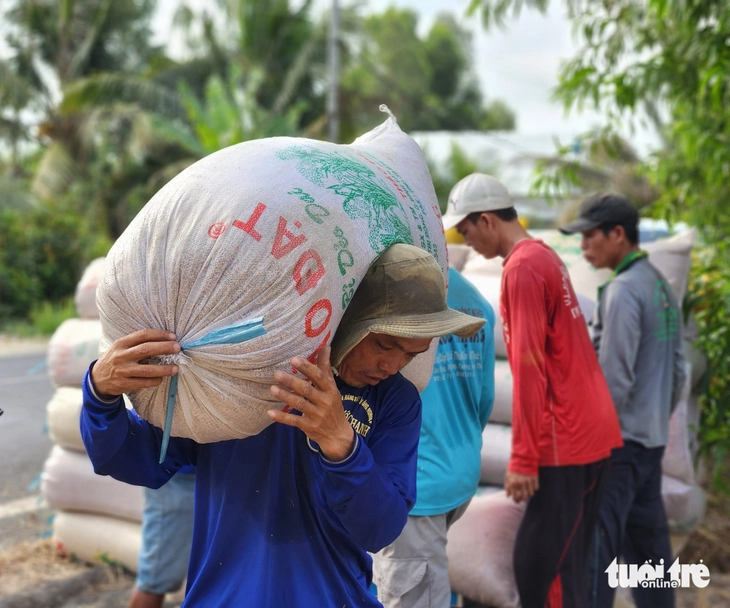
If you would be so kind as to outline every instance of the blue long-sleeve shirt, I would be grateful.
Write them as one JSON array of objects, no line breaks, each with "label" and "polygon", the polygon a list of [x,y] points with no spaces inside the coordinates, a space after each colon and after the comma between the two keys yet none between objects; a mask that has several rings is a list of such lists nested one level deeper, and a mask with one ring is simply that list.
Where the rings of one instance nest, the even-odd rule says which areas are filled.
[{"label": "blue long-sleeve shirt", "polygon": [[81,417],[81,434],[96,472],[133,484],[159,487],[184,464],[196,466],[195,519],[185,606],[280,606],[308,608],[312,606],[362,607],[381,606],[369,590],[371,579],[371,559],[367,552],[376,552],[400,534],[415,499],[417,445],[421,418],[421,402],[415,387],[398,373],[374,386],[354,388],[337,379],[345,408],[356,432],[356,445],[350,457],[341,463],[327,462],[299,429],[274,423],[253,437],[203,445],[186,438],[171,438],[164,463],[158,464],[162,431],[126,409],[120,399],[108,404],[94,397],[88,373],[83,386],[84,402]]}]

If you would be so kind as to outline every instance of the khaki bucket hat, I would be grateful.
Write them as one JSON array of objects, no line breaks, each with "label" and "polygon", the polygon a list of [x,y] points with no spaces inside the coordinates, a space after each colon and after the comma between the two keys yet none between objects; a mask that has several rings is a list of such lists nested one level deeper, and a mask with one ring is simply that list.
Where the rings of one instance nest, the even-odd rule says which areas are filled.
[{"label": "khaki bucket hat", "polygon": [[462,313],[448,307],[442,270],[431,254],[415,246],[404,244],[395,244],[388,248],[369,268],[347,309],[333,339],[331,361],[336,367],[358,343],[370,333],[379,333],[398,337],[419,339],[440,337],[451,333],[465,338],[476,333],[486,320]]}]

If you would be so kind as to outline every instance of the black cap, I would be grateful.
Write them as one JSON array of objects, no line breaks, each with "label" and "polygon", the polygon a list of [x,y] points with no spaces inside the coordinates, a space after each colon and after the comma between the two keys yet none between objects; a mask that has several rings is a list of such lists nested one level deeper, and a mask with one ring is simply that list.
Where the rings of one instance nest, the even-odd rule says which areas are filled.
[{"label": "black cap", "polygon": [[567,234],[589,231],[603,224],[637,225],[639,220],[637,211],[627,198],[621,195],[612,193],[597,193],[583,200],[579,207],[579,214],[577,219],[559,228],[560,232]]}]

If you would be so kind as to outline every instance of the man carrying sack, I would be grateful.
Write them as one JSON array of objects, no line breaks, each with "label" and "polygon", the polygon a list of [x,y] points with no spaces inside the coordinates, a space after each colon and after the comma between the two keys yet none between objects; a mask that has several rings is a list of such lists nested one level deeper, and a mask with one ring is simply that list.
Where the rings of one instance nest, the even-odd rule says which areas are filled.
[{"label": "man carrying sack", "polygon": [[255,436],[201,445],[188,438],[171,437],[164,461],[158,464],[163,431],[124,408],[121,393],[154,386],[178,372],[177,365],[146,365],[140,362],[152,357],[176,354],[181,350],[173,335],[163,330],[142,330],[119,339],[91,366],[84,383],[84,404],[81,421],[83,439],[96,471],[133,484],[160,487],[184,464],[196,466],[195,524],[185,606],[380,606],[369,590],[372,576],[369,552],[376,552],[398,536],[415,501],[417,447],[421,420],[421,402],[416,388],[398,372],[416,356],[428,349],[433,338],[452,333],[462,337],[475,334],[485,321],[448,308],[442,270],[431,255],[411,245],[396,244],[387,249],[367,271],[339,326],[331,347],[321,349],[315,364],[298,355],[291,359],[292,372],[278,370],[270,393],[284,404],[283,411],[273,409],[268,413],[274,423]]}]

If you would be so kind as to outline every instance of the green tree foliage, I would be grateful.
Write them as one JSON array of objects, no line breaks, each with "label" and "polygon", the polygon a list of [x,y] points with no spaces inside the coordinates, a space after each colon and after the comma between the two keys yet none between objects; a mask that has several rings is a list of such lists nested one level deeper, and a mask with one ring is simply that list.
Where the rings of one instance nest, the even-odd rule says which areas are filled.
[{"label": "green tree foliage", "polygon": [[[151,43],[150,19],[155,5],[151,0],[16,0],[3,16],[10,30],[6,40],[11,53],[6,63],[18,77],[12,88],[17,92],[26,92],[38,126],[33,131],[37,142],[44,149],[32,182],[32,192],[42,201],[65,202],[67,212],[75,212],[96,224],[101,232],[117,233],[124,222],[117,213],[107,212],[110,208],[118,208],[128,189],[132,189],[149,159],[125,155],[127,141],[140,139],[140,119],[130,104],[136,95],[148,102],[149,86],[135,89],[125,86],[133,76],[139,79],[149,75],[150,66],[165,64],[163,52]],[[102,79],[107,75],[104,89],[120,109],[115,113],[86,108],[83,112],[68,110],[73,104],[57,102],[58,88],[72,99],[76,93],[74,89],[82,79]],[[168,105],[175,107],[175,100],[171,101],[167,95]]]},{"label": "green tree foliage", "polygon": [[4,17],[14,26],[6,40],[15,56],[21,74],[36,83],[37,90],[48,92],[40,65],[50,66],[61,85],[91,73],[121,71],[130,72],[142,70],[155,57],[161,55],[161,50],[151,44],[150,18],[155,4],[153,0],[15,0],[15,5]]},{"label": "green tree foliage", "polygon": [[271,110],[285,105],[279,96],[284,92],[292,99],[306,100],[312,116],[322,109],[321,95],[314,91],[314,74],[310,68],[314,58],[324,61],[325,31],[314,24],[310,16],[312,1],[306,0],[295,10],[288,0],[226,0],[225,4],[229,15],[237,23],[238,35],[233,51],[243,64],[244,69],[257,68],[260,72],[261,81],[255,99],[261,107]]},{"label": "green tree foliage", "polygon": [[67,212],[57,206],[38,206],[29,211],[0,208],[0,322],[13,318],[26,318],[34,306],[40,301],[58,302],[73,293],[87,261],[87,255],[97,237],[92,236],[88,226],[75,215]]},{"label": "green tree foliage", "polygon": [[22,142],[32,141],[32,136],[28,127],[21,118],[21,111],[31,108],[34,96],[33,84],[21,75],[14,62],[6,60],[0,60],[0,139],[8,142],[11,152],[11,174],[17,176],[21,175],[21,166],[19,148]]},{"label": "green tree foliage", "polygon": [[[581,49],[562,68],[556,94],[568,109],[587,106],[606,113],[610,130],[643,116],[657,126],[664,145],[645,162],[643,169],[660,198],[650,208],[653,215],[686,222],[698,228],[701,238],[691,277],[691,304],[700,329],[698,344],[709,358],[709,372],[701,415],[700,437],[703,449],[721,462],[730,449],[730,326],[726,317],[730,304],[730,215],[727,211],[730,198],[730,148],[727,144],[730,130],[730,3],[701,0],[566,0],[568,13],[581,40]],[[479,11],[487,25],[499,20],[510,10],[520,10],[523,5],[545,10],[547,3],[536,0],[472,0],[471,11]]]},{"label": "green tree foliage", "polygon": [[437,163],[429,158],[428,149],[424,151],[441,212],[445,214],[449,194],[454,184],[471,173],[480,172],[498,176],[498,167],[489,165],[467,155],[465,151],[453,140],[450,147],[449,155],[445,163]]},{"label": "green tree foliage", "polygon": [[342,78],[343,140],[347,140],[383,121],[377,107],[384,102],[397,117],[404,131],[425,130],[458,130],[491,128],[514,129],[514,115],[500,102],[486,107],[472,68],[470,37],[456,22],[452,15],[441,14],[424,39],[417,33],[418,17],[414,11],[389,8],[384,13],[366,17],[360,39],[353,46],[350,60]]},{"label": "green tree foliage", "polygon": [[[216,58],[215,70],[222,79],[228,78],[232,64],[243,76],[255,71],[255,102],[261,108],[277,116],[287,113],[293,105],[299,108],[298,130],[310,128],[317,132],[321,131],[324,108],[323,88],[318,78],[325,72],[327,29],[327,21],[315,22],[312,16],[312,0],[299,3],[288,0],[218,0],[217,4],[224,16],[221,25],[206,13],[199,17],[188,7],[183,5],[178,13],[177,22],[188,32],[190,47],[197,50],[198,57],[207,56]],[[349,23],[351,13],[348,9],[345,24]]]}]

